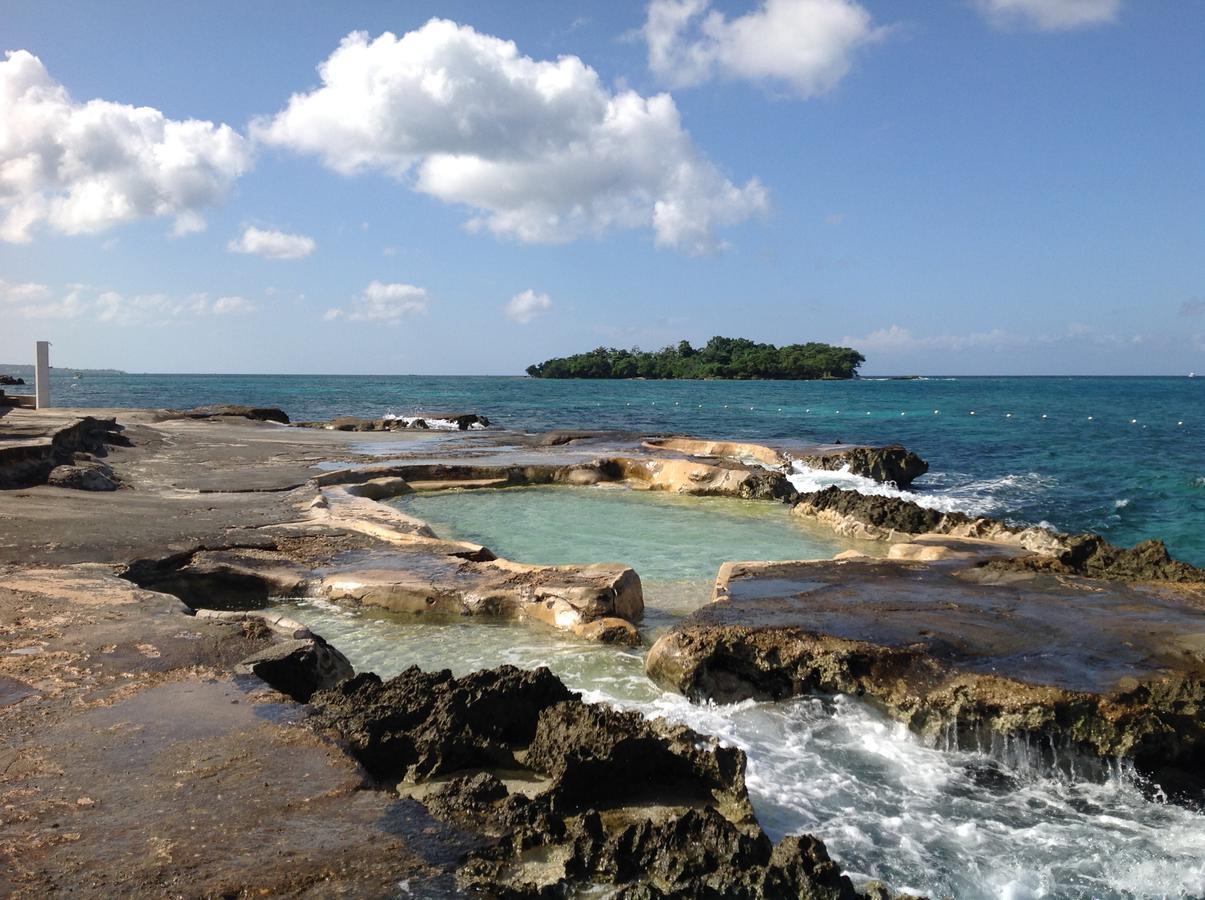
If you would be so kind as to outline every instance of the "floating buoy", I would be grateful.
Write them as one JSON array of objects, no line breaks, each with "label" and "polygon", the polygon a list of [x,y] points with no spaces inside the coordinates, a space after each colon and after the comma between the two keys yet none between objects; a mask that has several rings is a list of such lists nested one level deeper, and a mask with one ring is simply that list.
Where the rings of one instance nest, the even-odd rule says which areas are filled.
[{"label": "floating buoy", "polygon": [[1012,417],[1012,413],[1010,412],[1011,413],[1006,413],[1006,418],[1010,418]]},{"label": "floating buoy", "polygon": [[1179,426],[1183,426],[1183,421],[1178,421],[1177,424]]},{"label": "floating buoy", "polygon": [[969,414],[973,416],[974,414],[975,416],[975,411],[970,411],[970,413]]},{"label": "floating buoy", "polygon": [[840,414],[840,410],[836,410],[835,413],[835,414],[839,415]]},{"label": "floating buoy", "polygon": [[939,410],[934,409],[933,412],[934,415],[938,415],[939,414]]},{"label": "floating buoy", "polygon": [[900,414],[902,416],[906,415],[906,413],[905,411],[901,411]]},{"label": "floating buoy", "polygon": [[1137,424],[1137,419],[1132,419],[1131,422],[1131,424]]},{"label": "floating buoy", "polygon": [[810,413],[810,408],[806,409],[805,408],[805,413]]},{"label": "floating buoy", "polygon": [[871,415],[870,411],[867,411],[866,414],[867,416]]},{"label": "floating buoy", "polygon": [[1093,421],[1094,417],[1093,416],[1089,416],[1087,417],[1088,421]]},{"label": "floating buoy", "polygon": [[1042,419],[1046,419],[1047,417],[1047,415],[1046,414],[1042,414],[1041,417]]}]

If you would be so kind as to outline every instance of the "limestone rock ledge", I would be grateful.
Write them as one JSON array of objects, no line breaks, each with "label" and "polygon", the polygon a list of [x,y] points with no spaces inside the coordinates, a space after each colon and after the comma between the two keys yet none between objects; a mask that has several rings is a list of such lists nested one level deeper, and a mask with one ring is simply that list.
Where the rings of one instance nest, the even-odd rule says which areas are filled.
[{"label": "limestone rock ledge", "polygon": [[1010,739],[1030,741],[1054,760],[1053,748],[1095,758],[1127,758],[1171,795],[1205,800],[1205,597],[1203,589],[1125,585],[1028,571],[862,559],[805,563],[728,563],[720,572],[714,601],[658,640],[647,657],[646,670],[653,680],[694,700],[779,699],[803,693],[860,695],[934,741],[975,749]]}]

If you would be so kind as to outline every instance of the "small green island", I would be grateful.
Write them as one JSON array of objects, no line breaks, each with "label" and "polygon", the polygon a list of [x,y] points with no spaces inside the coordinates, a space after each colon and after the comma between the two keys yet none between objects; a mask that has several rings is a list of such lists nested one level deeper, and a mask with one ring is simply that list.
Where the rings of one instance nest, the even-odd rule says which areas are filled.
[{"label": "small green island", "polygon": [[686,341],[654,351],[600,347],[585,353],[550,359],[528,367],[526,371],[530,377],[564,379],[578,378],[611,379],[739,379],[792,380],[845,379],[856,377],[858,368],[864,361],[863,355],[854,349],[815,342],[777,346],[744,339],[715,336],[699,349]]}]

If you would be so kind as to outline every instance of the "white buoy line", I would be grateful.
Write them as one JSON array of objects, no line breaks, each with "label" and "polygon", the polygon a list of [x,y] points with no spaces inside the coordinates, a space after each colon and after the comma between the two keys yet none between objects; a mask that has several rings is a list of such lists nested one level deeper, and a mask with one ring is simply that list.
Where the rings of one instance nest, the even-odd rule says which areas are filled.
[{"label": "white buoy line", "polygon": [[[1005,419],[1025,420],[1026,416],[1009,411],[1002,414]],[[1130,425],[1140,425],[1144,429],[1148,427],[1148,423],[1140,423],[1139,418],[1131,418],[1124,421]],[[1048,420],[1061,418],[1047,413],[1036,414],[1039,420]],[[767,406],[766,411],[775,410],[779,413],[788,412],[784,407],[771,408]],[[1086,415],[1086,422],[1095,422],[1099,419],[1094,415]],[[1186,424],[1185,420],[1177,420],[1174,426],[1183,428]],[[978,410],[969,410],[966,415],[973,416],[980,415]],[[907,417],[910,411],[900,410],[897,415]],[[941,409],[932,409],[931,414],[936,416],[941,414]],[[832,411],[831,415],[841,415],[843,410],[837,409]],[[813,409],[809,407],[802,412],[809,415],[813,414]],[[875,412],[871,410],[865,410],[865,416],[874,416]],[[755,406],[749,406],[748,411],[755,412],[759,409]],[[732,408],[731,404],[723,404],[722,408],[726,410]],[[824,410],[816,410],[815,415],[824,415]],[[697,409],[705,409],[706,405],[699,403]],[[674,406],[681,406],[680,401],[674,401]],[[657,401],[651,401],[651,406],[657,406]],[[626,402],[626,406],[631,407],[633,402]],[[739,411],[740,407],[736,407],[734,411]],[[601,402],[595,405],[600,406]]]}]

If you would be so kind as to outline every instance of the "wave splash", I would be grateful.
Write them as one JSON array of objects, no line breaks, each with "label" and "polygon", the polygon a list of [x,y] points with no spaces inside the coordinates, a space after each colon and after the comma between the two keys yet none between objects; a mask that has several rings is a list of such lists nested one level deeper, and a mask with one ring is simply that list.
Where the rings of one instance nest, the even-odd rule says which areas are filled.
[{"label": "wave splash", "polygon": [[901,490],[892,482],[882,483],[850,472],[848,466],[832,471],[816,469],[794,460],[788,481],[801,493],[816,492],[832,486],[866,495],[891,497],[913,502],[920,506],[944,512],[960,512],[972,516],[999,516],[1028,503],[1037,495],[1053,487],[1056,479],[1033,472],[977,480],[965,479],[943,473],[929,473],[913,483],[932,490]]}]

